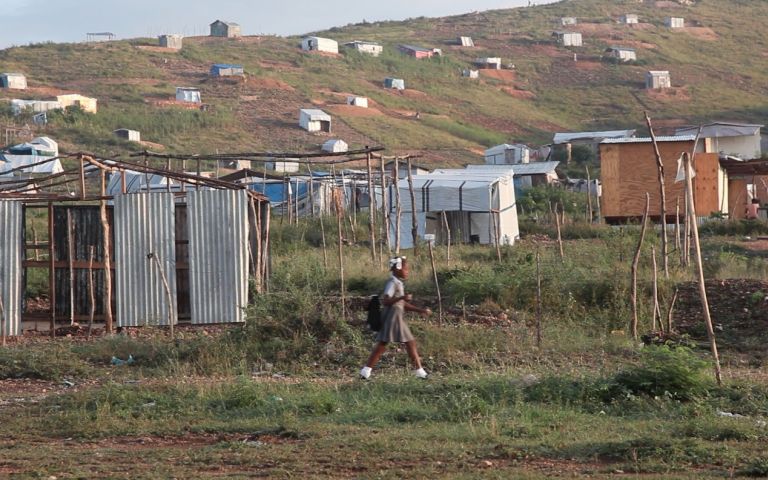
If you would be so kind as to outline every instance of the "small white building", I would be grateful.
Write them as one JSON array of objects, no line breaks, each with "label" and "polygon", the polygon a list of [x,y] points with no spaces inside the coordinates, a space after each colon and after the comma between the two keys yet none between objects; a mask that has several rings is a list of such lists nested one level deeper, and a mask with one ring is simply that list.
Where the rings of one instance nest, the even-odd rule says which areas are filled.
[{"label": "small white building", "polygon": [[322,146],[322,151],[332,153],[340,153],[347,152],[349,149],[348,144],[344,141],[340,139],[332,139],[325,142]]},{"label": "small white building", "polygon": [[489,165],[501,165],[526,164],[530,162],[531,150],[527,145],[521,144],[503,144],[490,148],[484,152],[485,159],[485,163]]},{"label": "small white building", "polygon": [[645,83],[646,89],[658,89],[671,88],[671,77],[669,71],[648,71],[646,74],[646,79]]},{"label": "small white building", "polygon": [[675,130],[675,136],[697,136],[701,128],[700,137],[703,141],[698,146],[700,152],[715,152],[738,157],[747,160],[762,158],[761,129],[765,126],[758,124],[749,124],[729,122],[714,122],[700,126],[681,127]]},{"label": "small white building", "polygon": [[301,109],[299,123],[301,127],[310,132],[322,132],[331,133],[331,125],[332,119],[330,115],[323,111],[318,109]]},{"label": "small white building", "polygon": [[197,88],[187,87],[176,87],[176,100],[178,101],[192,103],[201,103],[201,96],[200,92]]},{"label": "small white building", "polygon": [[463,47],[476,47],[472,38],[468,36],[459,36],[457,40],[457,44]]},{"label": "small white building", "polygon": [[384,87],[386,88],[400,90],[405,90],[405,80],[401,79],[389,77],[384,79]]},{"label": "small white building", "polygon": [[368,108],[369,104],[368,102],[368,98],[359,96],[347,96],[347,105],[359,107],[364,108]]},{"label": "small white building", "polygon": [[182,49],[183,41],[183,36],[176,34],[165,34],[158,37],[160,47],[178,50]]},{"label": "small white building", "polygon": [[620,22],[624,24],[638,24],[639,22],[639,18],[637,14],[625,14],[620,17]]},{"label": "small white building", "polygon": [[578,20],[574,17],[562,17],[560,20],[561,27],[562,26],[576,25]]},{"label": "small white building", "polygon": [[132,130],[123,128],[116,130],[113,132],[117,137],[128,141],[135,142],[140,142],[141,140],[139,131]]},{"label": "small white building", "polygon": [[488,57],[484,58],[478,58],[474,61],[474,65],[480,69],[489,69],[500,70],[502,66],[502,61],[500,57]]},{"label": "small white building", "polygon": [[345,44],[345,47],[366,54],[377,57],[383,52],[383,46],[377,43],[364,41],[353,41]]},{"label": "small white building", "polygon": [[667,17],[665,20],[665,25],[669,28],[684,28],[685,26],[685,22],[684,18],[678,17]]},{"label": "small white building", "polygon": [[618,59],[618,60],[623,62],[636,61],[637,57],[636,50],[632,48],[616,46],[611,46],[605,50],[609,57]]},{"label": "small white building", "polygon": [[553,33],[557,40],[557,43],[563,46],[570,47],[578,47],[583,46],[582,34],[578,32],[572,32],[558,31]]},{"label": "small white building", "polygon": [[61,109],[64,107],[57,101],[31,100],[11,99],[11,105],[12,111],[14,115],[18,115],[25,111],[30,111],[34,113],[38,113]]},{"label": "small white building", "polygon": [[279,160],[275,159],[275,160],[265,163],[265,167],[269,170],[280,173],[294,173],[299,172],[300,164],[294,159],[283,159]]},{"label": "small white building", "polygon": [[335,40],[319,37],[311,36],[302,39],[301,48],[305,51],[315,51],[333,53],[339,53],[338,44]]},{"label": "small white building", "polygon": [[479,70],[465,69],[462,72],[462,77],[473,79],[475,79],[479,78]]},{"label": "small white building", "polygon": [[2,73],[0,76],[0,88],[12,89],[16,89],[23,90],[27,88],[27,82],[26,78],[23,74],[19,73]]}]

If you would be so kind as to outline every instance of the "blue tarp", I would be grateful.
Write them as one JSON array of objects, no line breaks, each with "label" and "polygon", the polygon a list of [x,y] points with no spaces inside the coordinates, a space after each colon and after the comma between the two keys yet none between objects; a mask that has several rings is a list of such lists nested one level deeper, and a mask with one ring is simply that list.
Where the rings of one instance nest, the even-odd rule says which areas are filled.
[{"label": "blue tarp", "polygon": [[225,72],[229,70],[228,75],[241,75],[244,73],[244,69],[242,65],[230,64],[214,64],[210,70],[210,74],[214,76],[218,76]]},{"label": "blue tarp", "polygon": [[[276,183],[264,183],[259,182],[249,185],[249,189],[263,194],[267,196],[271,204],[279,204],[287,201],[287,194],[288,190],[286,184],[282,182]],[[308,194],[309,188],[309,182],[299,181],[298,184],[298,199],[304,198]],[[292,198],[297,198],[297,186],[295,181],[290,182],[290,189]]]}]

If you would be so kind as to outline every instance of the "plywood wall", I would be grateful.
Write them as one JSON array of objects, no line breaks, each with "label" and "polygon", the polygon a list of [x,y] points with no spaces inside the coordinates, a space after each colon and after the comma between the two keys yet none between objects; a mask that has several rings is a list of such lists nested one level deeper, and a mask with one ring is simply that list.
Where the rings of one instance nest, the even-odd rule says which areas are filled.
[{"label": "plywood wall", "polygon": [[[652,143],[629,143],[627,144],[601,144],[601,171],[603,186],[603,214],[606,220],[616,222],[641,217],[644,212],[646,191],[650,196],[651,215],[658,218],[660,214],[660,197],[656,162]],[[719,211],[718,198],[719,189],[718,178],[719,161],[717,154],[697,154],[695,164],[697,175],[694,182],[697,216],[704,216]],[[675,183],[677,171],[677,161],[683,152],[690,152],[694,146],[692,142],[660,142],[659,147],[665,169],[665,179],[668,215],[673,215],[677,198],[684,204],[685,193],[683,182]]]}]

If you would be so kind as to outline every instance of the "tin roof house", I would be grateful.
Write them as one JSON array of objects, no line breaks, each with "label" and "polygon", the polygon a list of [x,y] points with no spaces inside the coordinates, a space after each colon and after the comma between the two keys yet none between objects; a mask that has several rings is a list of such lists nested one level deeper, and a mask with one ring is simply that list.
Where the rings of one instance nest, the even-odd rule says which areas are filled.
[{"label": "tin roof house", "polygon": [[638,24],[639,22],[639,18],[637,14],[625,14],[620,17],[620,23],[627,24]]},{"label": "tin roof house", "polygon": [[669,71],[649,71],[646,73],[645,84],[646,89],[663,89],[672,87],[671,82],[671,77]]},{"label": "tin roof house", "polygon": [[57,96],[57,100],[60,104],[62,108],[74,107],[78,107],[83,111],[89,113],[97,113],[98,105],[98,100],[94,98],[88,97],[78,94],[66,94]]},{"label": "tin roof house", "polygon": [[683,28],[685,27],[685,22],[684,18],[678,17],[667,17],[665,20],[665,24],[667,27],[672,29]]},{"label": "tin roof house", "polygon": [[332,153],[340,153],[347,152],[349,149],[348,144],[344,141],[340,139],[332,139],[325,142],[322,146],[322,151]]},{"label": "tin roof house", "polygon": [[724,155],[733,156],[748,160],[761,158],[762,154],[761,139],[761,130],[765,125],[727,122],[715,122],[699,126],[682,127],[675,130],[675,135],[688,136],[696,136],[701,128],[700,138],[704,140],[697,147],[697,151],[718,152]]},{"label": "tin roof house", "polygon": [[379,44],[374,42],[360,41],[354,41],[343,44],[348,48],[356,51],[362,53],[377,57],[383,52],[383,46]]},{"label": "tin roof house", "polygon": [[407,55],[417,59],[430,58],[434,56],[440,56],[442,52],[440,49],[432,48],[432,49],[416,46],[402,44],[398,46],[399,51]]},{"label": "tin roof house", "polygon": [[463,47],[476,47],[472,38],[468,36],[459,36],[457,40],[457,44]]},{"label": "tin roof house", "polygon": [[578,47],[583,46],[582,33],[576,32],[557,31],[552,34],[555,38],[556,36],[557,43],[563,46],[570,47]]},{"label": "tin roof house", "polygon": [[176,87],[176,100],[181,102],[194,103],[201,103],[201,97],[200,92],[197,88],[187,87]]},{"label": "tin roof house", "polygon": [[364,108],[368,108],[369,105],[368,98],[359,96],[347,96],[347,105],[359,107]]},{"label": "tin roof house", "polygon": [[302,50],[311,52],[315,51],[339,54],[338,43],[334,40],[320,37],[310,36],[302,39],[301,46]]},{"label": "tin roof house", "polygon": [[141,142],[140,132],[138,131],[123,128],[114,131],[115,136],[122,139],[133,142]]},{"label": "tin roof house", "polygon": [[159,35],[158,39],[160,48],[161,47],[177,50],[182,49],[183,41],[183,36],[176,34],[165,34],[163,35]]},{"label": "tin roof house", "polygon": [[607,48],[605,52],[607,53],[609,58],[613,58],[623,62],[636,61],[637,57],[636,50],[632,48],[626,47],[616,46],[612,46]]},{"label": "tin roof house", "polygon": [[462,72],[462,77],[473,79],[478,79],[479,77],[479,70],[467,69],[463,69]]},{"label": "tin roof house", "polygon": [[299,123],[301,127],[310,132],[323,132],[330,133],[331,129],[332,119],[330,115],[323,111],[318,109],[301,109]]},{"label": "tin roof house", "polygon": [[55,100],[33,100],[11,99],[11,108],[14,115],[19,115],[26,110],[34,113],[40,113],[63,108],[60,102]]},{"label": "tin roof house", "polygon": [[26,78],[23,74],[19,73],[2,73],[0,76],[0,88],[12,89],[16,89],[23,90],[27,88],[27,82]]},{"label": "tin roof house", "polygon": [[578,23],[576,17],[561,17],[560,21],[560,25],[563,26],[575,25]]},{"label": "tin roof house", "polygon": [[478,58],[473,62],[476,67],[480,69],[489,69],[500,70],[502,66],[502,61],[500,57],[488,57],[484,58]]},{"label": "tin roof house", "polygon": [[210,36],[214,37],[235,38],[241,36],[241,27],[238,23],[217,20],[210,24]]},{"label": "tin roof house", "polygon": [[242,76],[245,74],[244,69],[242,65],[228,64],[214,64],[210,69],[210,75],[213,77],[238,76]]},{"label": "tin roof house", "polygon": [[527,145],[521,144],[503,144],[487,149],[484,153],[485,159],[485,163],[489,165],[501,165],[524,164],[530,162],[531,150]]},{"label": "tin roof house", "polygon": [[386,88],[400,90],[405,90],[405,83],[403,79],[399,79],[390,77],[384,79],[384,87]]}]

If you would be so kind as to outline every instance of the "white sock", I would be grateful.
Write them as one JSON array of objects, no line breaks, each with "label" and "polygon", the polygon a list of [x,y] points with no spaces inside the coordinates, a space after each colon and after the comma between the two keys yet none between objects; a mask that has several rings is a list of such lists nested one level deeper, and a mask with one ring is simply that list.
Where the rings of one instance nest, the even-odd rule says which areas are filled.
[{"label": "white sock", "polygon": [[417,378],[421,378],[423,379],[428,377],[428,375],[426,371],[422,368],[421,368],[414,370],[414,374]]}]

